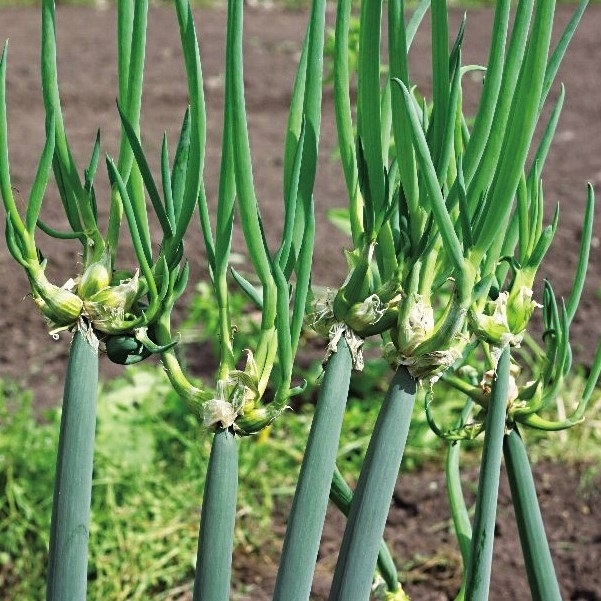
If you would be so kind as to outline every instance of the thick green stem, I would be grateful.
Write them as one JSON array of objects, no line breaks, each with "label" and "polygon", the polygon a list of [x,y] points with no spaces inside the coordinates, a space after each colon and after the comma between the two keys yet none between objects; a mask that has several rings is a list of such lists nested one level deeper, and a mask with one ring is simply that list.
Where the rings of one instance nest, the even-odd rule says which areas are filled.
[{"label": "thick green stem", "polygon": [[326,367],[323,384],[319,395],[287,527],[281,559],[274,592],[273,601],[308,601],[322,531],[335,464],[337,449],[348,392],[352,364],[350,351],[346,342],[342,339],[338,344],[338,350],[330,358]]},{"label": "thick green stem", "polygon": [[353,498],[328,601],[363,601],[369,598],[372,581],[387,517],[407,438],[416,393],[417,383],[405,366],[401,366],[394,375],[377,420]]},{"label": "thick green stem", "polygon": [[509,381],[510,353],[508,345],[503,351],[498,363],[486,420],[486,432],[482,457],[470,554],[467,572],[466,599],[473,601],[487,601],[489,593],[495,525],[504,434],[505,430],[507,401]]},{"label": "thick green stem", "polygon": [[72,342],[67,370],[61,420],[50,535],[49,560],[46,601],[86,601],[89,528],[98,379],[98,349],[87,339],[87,334],[77,331]]},{"label": "thick green stem", "polygon": [[[349,516],[353,495],[352,490],[337,467],[336,467],[332,481],[330,495],[330,499],[338,509],[342,512],[345,517]],[[378,569],[383,579],[385,580],[388,591],[395,592],[399,590],[398,573],[394,560],[389,549],[384,540],[382,540],[380,546],[377,563]]]},{"label": "thick green stem", "polygon": [[550,551],[536,492],[533,476],[524,443],[518,432],[514,428],[504,439],[503,448],[505,461],[526,569],[533,601],[561,601],[561,594]]},{"label": "thick green stem", "polygon": [[238,479],[238,454],[237,443],[232,431],[225,429],[218,429],[214,436],[205,484],[201,516],[196,571],[194,584],[193,601],[228,601],[230,597],[231,573]]}]

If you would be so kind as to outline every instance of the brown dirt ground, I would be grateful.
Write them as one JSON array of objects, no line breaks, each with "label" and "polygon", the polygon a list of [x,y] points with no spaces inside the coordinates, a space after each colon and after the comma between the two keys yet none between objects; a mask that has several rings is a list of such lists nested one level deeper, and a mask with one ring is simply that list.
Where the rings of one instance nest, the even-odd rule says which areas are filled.
[{"label": "brown dirt ground", "polygon": [[[567,98],[556,141],[544,175],[549,214],[557,201],[561,206],[560,229],[540,275],[551,278],[558,295],[568,295],[576,260],[586,182],[601,183],[601,108],[598,66],[601,62],[601,6],[589,8],[558,77],[567,87]],[[306,13],[249,7],[246,17],[246,83],[256,188],[271,242],[279,237],[282,219],[280,174],[284,126]],[[90,151],[97,127],[102,131],[104,152],[117,154],[118,122],[115,107],[115,12],[62,6],[58,10],[59,64],[65,119],[73,148],[82,165]],[[563,581],[565,600],[601,600],[601,529],[599,525],[600,483],[582,489],[578,469],[541,465],[537,469],[543,506],[556,562]],[[398,556],[416,564],[409,574],[418,581],[407,588],[417,600],[448,599],[456,587],[457,551],[447,531],[448,511],[440,475],[427,472],[400,479],[389,523],[390,539]],[[38,406],[49,406],[59,399],[63,364],[68,348],[66,337],[54,344],[28,298],[26,280],[5,251],[0,248],[0,328],[13,342],[0,346],[0,374],[16,378],[35,391]],[[27,196],[43,140],[43,117],[39,78],[39,12],[31,9],[0,10],[0,41],[10,37],[8,68],[8,104],[12,182],[23,198]],[[150,13],[142,130],[146,146],[158,160],[162,131],[166,131],[173,148],[186,101],[175,16],[167,9],[154,7]],[[346,204],[340,165],[334,160],[335,138],[331,92],[325,92],[320,169],[316,189],[318,240],[315,258],[314,283],[338,286],[346,268],[341,250],[347,241],[325,219],[326,209]],[[215,198],[218,173],[223,83],[224,10],[209,10],[197,14],[209,114],[206,183],[209,199]],[[497,538],[497,556],[491,599],[529,599],[521,568],[521,561],[507,491],[501,493]],[[592,252],[587,288],[573,328],[574,358],[581,363],[589,362],[601,332],[601,251],[597,242]],[[484,9],[469,10],[463,63],[485,63],[492,12]],[[43,240],[43,248],[50,261],[50,273],[61,282],[76,273],[77,251],[63,243]],[[412,57],[413,78],[427,94],[429,87],[429,34],[426,26],[417,34]],[[261,589],[269,591],[272,570],[238,555],[238,573],[249,585],[261,581],[249,598],[262,600]],[[343,522],[333,512],[328,521],[319,569],[329,571]],[[186,249],[193,268],[192,281],[206,273],[200,233],[193,231]],[[65,224],[54,189],[49,191],[43,217],[58,228]],[[466,102],[473,106],[479,83],[472,83],[466,91]],[[328,576],[316,580],[316,599],[322,599]],[[570,10],[560,6],[557,18],[559,27],[567,22]],[[104,361],[103,376],[119,374],[119,368]],[[452,25],[455,30],[462,12],[452,13]],[[106,176],[99,176],[100,189],[106,190]],[[107,218],[101,199],[101,218]],[[601,231],[598,216],[595,231]]]}]

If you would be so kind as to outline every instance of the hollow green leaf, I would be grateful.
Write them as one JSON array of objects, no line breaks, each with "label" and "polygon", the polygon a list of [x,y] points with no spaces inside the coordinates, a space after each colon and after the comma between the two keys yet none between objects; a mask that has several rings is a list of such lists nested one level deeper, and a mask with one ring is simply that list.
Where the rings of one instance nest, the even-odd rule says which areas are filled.
[{"label": "hollow green leaf", "polygon": [[484,152],[491,128],[498,96],[502,81],[507,33],[511,2],[510,0],[501,0],[496,3],[494,21],[492,27],[492,34],[484,84],[473,126],[470,135],[470,139],[465,151],[464,166],[467,182],[471,181],[474,172]]},{"label": "hollow green leaf", "polygon": [[406,29],[406,40],[407,50],[409,50],[412,44],[415,35],[421,23],[431,4],[431,0],[420,0],[409,20]]},{"label": "hollow green leaf", "polygon": [[231,99],[232,139],[236,185],[241,222],[249,256],[257,275],[263,286],[263,324],[272,324],[276,310],[276,292],[272,274],[270,254],[266,245],[260,221],[260,215],[254,187],[244,95],[242,26],[242,2],[231,0],[228,4],[228,27],[226,49],[227,79],[232,91]]},{"label": "hollow green leaf", "polygon": [[455,146],[454,139],[456,116],[460,99],[461,87],[461,42],[464,26],[463,21],[457,40],[457,49],[451,54],[451,69],[453,74],[448,101],[447,113],[444,120],[445,126],[441,136],[440,145],[440,154],[437,169],[439,184],[442,187],[447,178],[447,174]]},{"label": "hollow green leaf", "polygon": [[213,275],[216,269],[215,245],[212,234],[210,218],[204,183],[201,182],[198,199],[199,214],[199,218],[206,249],[208,264]]},{"label": "hollow green leaf", "polygon": [[583,220],[583,224],[581,236],[581,240],[578,257],[578,261],[571,292],[566,303],[566,308],[568,320],[571,324],[579,305],[585,281],[589,260],[593,233],[594,209],[595,200],[593,186],[588,183],[587,190],[587,198]]},{"label": "hollow green leaf", "polygon": [[263,308],[263,304],[262,291],[254,286],[247,280],[236,270],[230,266],[230,270],[234,279],[240,288],[253,303],[257,309],[262,310]]},{"label": "hollow green leaf", "polygon": [[37,225],[41,231],[54,238],[67,240],[70,239],[80,239],[84,236],[83,232],[61,231],[55,229],[50,226],[40,219],[37,220]]},{"label": "hollow green leaf", "polygon": [[88,167],[84,171],[84,188],[89,194],[93,188],[93,184],[100,156],[100,131],[98,128]]},{"label": "hollow green leaf", "polygon": [[143,274],[147,279],[148,283],[154,282],[151,271],[152,257],[152,250],[147,242],[150,240],[150,233],[147,229],[147,223],[145,209],[143,214],[140,214],[140,207],[131,200],[125,184],[114,163],[108,156],[106,159],[107,168],[112,185],[116,185],[123,202],[123,207],[126,215],[135,252],[142,269]]},{"label": "hollow green leaf", "polygon": [[290,323],[290,327],[292,346],[292,353],[295,357],[299,342],[302,333],[308,295],[310,290],[313,255],[315,236],[315,220],[313,204],[311,198],[311,205],[309,206],[305,220],[305,228],[303,234],[303,243],[301,247],[295,267],[296,275],[296,281],[292,317]]},{"label": "hollow green leaf", "polygon": [[[408,218],[411,224],[409,235],[412,247],[415,248],[422,232],[425,218],[419,206],[419,195],[417,170],[411,136],[405,135],[410,129],[406,112],[402,110],[402,100],[397,91],[392,90],[391,94],[393,129],[399,175],[403,193],[403,198],[407,208]],[[409,71],[407,55],[408,51],[408,32],[405,28],[404,15],[404,0],[392,0],[388,2],[389,48],[389,65],[390,77],[399,79],[409,86]],[[425,5],[426,9],[429,3]]]},{"label": "hollow green leaf", "polygon": [[[54,150],[54,146],[55,138],[51,133],[47,137],[40,159],[28,201],[25,222],[26,228],[33,239],[44,196],[51,169]],[[51,113],[46,120],[48,120],[47,131],[53,132],[54,128],[54,117]]]},{"label": "hollow green leaf", "polygon": [[467,202],[467,196],[463,172],[463,166],[462,155],[459,155],[457,162],[457,185],[459,204],[459,219],[461,226],[464,254],[466,256],[468,250],[473,246],[473,236],[472,232],[469,206]]},{"label": "hollow green leaf", "polygon": [[11,183],[10,174],[8,148],[8,133],[6,109],[6,62],[8,51],[8,43],[6,41],[0,61],[0,171],[0,188],[5,208],[7,213],[10,217],[12,229],[21,236],[25,228],[16,206]]},{"label": "hollow green leaf", "polygon": [[[130,3],[121,1],[118,5],[118,34],[124,37],[118,39],[119,96],[120,108],[136,135],[140,135],[140,121],[147,26],[148,0],[136,0],[133,4],[133,16]],[[119,154],[117,164],[120,172],[127,184],[133,159],[129,135],[125,132],[121,136]]]},{"label": "hollow green leaf", "polygon": [[[291,272],[295,262],[294,257],[290,258],[290,253],[294,239],[294,233],[296,218],[296,213],[298,198],[298,191],[302,160],[305,135],[304,123],[301,128],[299,139],[296,149],[293,166],[289,179],[289,189],[286,195],[287,200],[285,204],[284,226],[281,245],[276,254],[278,263],[282,269],[286,269],[288,277]],[[291,268],[287,268],[290,259]]]},{"label": "hollow green leaf", "polygon": [[508,118],[511,127],[505,131],[498,164],[489,194],[491,210],[487,212],[484,221],[478,229],[473,256],[474,264],[478,264],[481,258],[498,238],[498,229],[506,225],[514,197],[525,162],[538,116],[538,109],[552,28],[555,4],[555,0],[541,0],[537,6],[527,49],[519,74],[515,92]]},{"label": "hollow green leaf", "polygon": [[181,212],[186,176],[190,143],[190,107],[188,107],[185,112],[181,127],[173,165],[171,174],[172,192],[175,219],[178,219]]},{"label": "hollow green leaf", "polygon": [[348,59],[348,36],[351,8],[351,0],[338,0],[337,5],[337,10],[335,31],[334,82],[334,92],[335,114],[339,148],[349,201],[349,213],[352,236],[355,246],[359,245],[361,235],[363,231],[363,202],[359,189],[359,181],[350,96],[350,77]]},{"label": "hollow green leaf", "polygon": [[531,172],[538,164],[538,168],[542,171],[552,142],[563,106],[565,95],[565,88],[562,83],[561,89],[546,126],[542,137],[534,157],[531,168]]},{"label": "hollow green leaf", "polygon": [[[473,174],[466,182],[468,189],[468,201],[472,211],[480,203],[483,191],[490,188],[495,170],[499,157],[509,114],[528,37],[529,26],[535,0],[525,0],[518,3],[514,19],[510,41],[508,45],[504,63],[497,65],[497,69],[502,69],[502,75],[500,84],[493,84],[491,79],[490,87],[500,85],[496,94],[490,96],[480,110],[488,112],[482,118],[487,123],[487,128],[482,125],[482,129],[490,129],[487,136],[482,133],[474,137],[473,132],[470,138],[470,145],[474,147],[474,151],[469,154],[481,155],[480,160],[472,159],[473,166],[470,170]],[[507,10],[507,4],[498,5],[499,10]],[[492,104],[492,96],[496,96],[496,104]],[[499,76],[498,70],[492,75]],[[496,14],[501,19],[501,13]],[[500,60],[502,55],[496,58]]]},{"label": "hollow green leaf", "polygon": [[456,233],[454,225],[446,208],[445,201],[438,183],[438,179],[432,156],[430,154],[428,146],[415,109],[413,100],[404,84],[400,80],[395,79],[402,92],[404,110],[408,116],[411,129],[416,156],[422,172],[425,186],[429,196],[434,217],[447,251],[450,256],[454,266],[461,272],[464,267],[463,250]]},{"label": "hollow green leaf", "polygon": [[[385,204],[385,195],[384,166],[381,138],[382,126],[382,117],[380,105],[380,55],[382,0],[365,0],[361,5],[361,21],[359,47],[357,95],[357,137],[360,139],[366,167],[365,180],[369,183],[370,201],[373,205],[372,211],[377,214],[382,210]],[[369,199],[365,198],[366,204]]]},{"label": "hollow green leaf", "polygon": [[173,200],[169,153],[167,137],[166,133],[164,133],[161,148],[161,181],[165,206],[165,212],[173,230],[175,228],[176,222]]},{"label": "hollow green leaf", "polygon": [[442,152],[443,139],[448,117],[450,97],[449,51],[448,11],[446,0],[432,0],[431,6],[432,74],[433,88],[431,121],[427,137],[433,164],[438,166]]},{"label": "hollow green leaf", "polygon": [[118,108],[120,118],[139,170],[153,207],[162,229],[165,238],[172,236],[174,232],[172,225],[168,217],[157,187],[151,172],[143,150],[134,128],[119,105]]},{"label": "hollow green leaf", "polygon": [[20,265],[26,269],[29,269],[29,262],[26,260],[25,255],[20,239],[16,233],[10,215],[7,214],[5,222],[5,238],[8,249],[11,255]]},{"label": "hollow green leaf", "polygon": [[[461,441],[455,441],[450,444],[448,449],[445,468],[447,488],[450,510],[458,542],[464,568],[464,576],[468,565],[472,534],[472,527],[462,487],[460,468],[460,457]],[[457,427],[461,428],[466,422],[474,405],[473,400],[468,400],[463,410]]]},{"label": "hollow green leaf", "polygon": [[[179,247],[197,203],[202,181],[202,175],[204,168],[204,161],[206,137],[206,115],[203,88],[203,83],[199,49],[192,12],[189,3],[184,0],[176,0],[176,7],[180,32],[180,37],[183,50],[190,103],[190,142],[184,192],[182,196],[182,200],[176,213],[178,217],[176,231],[171,243],[175,247]],[[174,201],[177,201],[174,193]]]},{"label": "hollow green leaf", "polygon": [[556,76],[568,46],[588,5],[588,0],[580,0],[576,9],[561,36],[550,58],[546,69],[540,106],[541,109]]}]

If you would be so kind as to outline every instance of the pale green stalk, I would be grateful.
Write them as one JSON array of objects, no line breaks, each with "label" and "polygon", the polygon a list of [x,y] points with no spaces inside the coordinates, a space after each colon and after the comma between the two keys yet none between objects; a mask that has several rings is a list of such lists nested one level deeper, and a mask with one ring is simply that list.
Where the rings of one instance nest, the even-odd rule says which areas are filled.
[{"label": "pale green stalk", "polygon": [[[452,441],[449,446],[445,466],[447,489],[450,511],[464,567],[461,587],[455,601],[462,601],[465,595],[466,575],[472,535],[472,529],[468,511],[462,489],[460,466],[460,457],[461,441]],[[463,410],[458,426],[460,427],[464,425],[473,407],[473,402],[469,399]]]},{"label": "pale green stalk", "polygon": [[492,561],[495,523],[505,427],[509,380],[510,352],[508,345],[503,351],[497,365],[495,378],[487,412],[484,446],[482,456],[469,561],[467,569],[465,598],[471,601],[488,601]]},{"label": "pale green stalk", "polygon": [[[330,499],[339,510],[348,518],[350,511],[353,495],[353,491],[345,480],[337,466],[333,475],[330,495]],[[398,571],[395,565],[394,560],[389,549],[384,540],[382,540],[380,546],[377,563],[378,570],[386,583],[386,587],[390,593],[399,590]]]},{"label": "pale green stalk", "polygon": [[283,548],[276,581],[273,601],[308,601],[327,507],[331,483],[335,468],[336,455],[350,381],[351,367],[351,356],[347,343],[342,339],[338,344],[338,350],[328,360],[313,419],[287,525]]},{"label": "pale green stalk", "polygon": [[393,378],[378,416],[353,498],[347,524],[345,530],[328,601],[365,601],[369,596],[384,529],[408,434],[417,386],[417,382],[411,376],[406,367],[400,366]]},{"label": "pale green stalk", "polygon": [[504,437],[503,448],[508,477],[528,579],[533,601],[561,601],[562,597],[556,575],[539,505],[534,481],[525,445],[516,428]]},{"label": "pale green stalk", "polygon": [[232,431],[219,428],[214,435],[205,483],[200,524],[197,560],[193,596],[193,601],[228,601],[230,597],[231,575],[231,563],[233,548],[238,478],[238,451],[236,439]]},{"label": "pale green stalk", "polygon": [[50,535],[49,558],[46,599],[50,601],[86,601],[88,548],[96,411],[96,403],[98,383],[98,356],[97,341],[88,339],[94,334],[77,331],[74,336],[69,356],[62,409]]}]

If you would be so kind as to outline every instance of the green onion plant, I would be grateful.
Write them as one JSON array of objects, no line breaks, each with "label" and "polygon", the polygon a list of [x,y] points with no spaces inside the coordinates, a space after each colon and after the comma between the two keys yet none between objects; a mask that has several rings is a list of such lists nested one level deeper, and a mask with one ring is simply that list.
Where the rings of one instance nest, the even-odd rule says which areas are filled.
[{"label": "green onion plant", "polygon": [[[180,365],[171,342],[171,311],[185,284],[184,270],[175,262],[166,261],[168,288],[155,332],[165,368],[174,387],[214,437],[205,486],[200,527],[194,599],[229,599],[231,565],[236,509],[237,469],[237,438],[258,433],[270,425],[287,407],[289,399],[304,387],[292,387],[293,361],[299,343],[309,287],[314,235],[313,195],[320,124],[325,1],[314,1],[294,85],[285,141],[283,179],[284,230],[279,248],[273,253],[267,244],[255,191],[244,99],[243,62],[243,1],[229,1],[225,60],[226,70],[221,166],[215,225],[211,219],[204,190],[203,173],[206,121],[200,56],[192,12],[187,2],[177,0],[176,5],[187,74],[190,108],[186,114],[173,168],[169,169],[169,153],[165,142],[162,151],[162,195],[150,171],[138,135],[123,111],[122,122],[148,195],[164,229],[163,248],[178,249],[193,208],[197,202],[215,300],[219,308],[219,365],[215,387],[193,384]],[[261,325],[254,349],[246,349],[242,357],[235,356],[232,334],[236,326],[228,304],[231,277],[261,311]],[[129,198],[118,167],[109,162],[109,172],[121,192],[132,238],[141,262],[149,252],[139,231],[147,219],[144,206]],[[229,265],[235,213],[239,213],[249,259],[259,283],[258,288]],[[267,392],[274,397],[265,402]]]},{"label": "green onion plant", "polygon": [[[86,599],[87,549],[91,497],[99,349],[118,364],[134,363],[175,344],[157,345],[155,330],[165,299],[179,289],[168,266],[177,263],[181,250],[181,240],[164,249],[154,261],[151,252],[138,253],[139,265],[133,269],[121,269],[116,266],[123,210],[131,217],[131,203],[138,207],[145,204],[143,180],[130,143],[131,131],[139,131],[148,3],[123,0],[117,5],[118,50],[118,105],[128,128],[123,127],[117,163],[108,162],[111,181],[108,224],[104,233],[99,223],[96,192],[94,181],[100,158],[100,133],[96,137],[89,162],[81,175],[69,143],[63,120],[58,82],[55,7],[52,0],[42,2],[41,66],[43,99],[46,113],[46,139],[24,216],[17,208],[10,179],[5,95],[8,44],[4,48],[0,65],[0,188],[6,212],[6,238],[8,250],[25,271],[31,287],[32,297],[49,324],[50,332],[55,338],[61,330],[74,333],[66,376],[50,539],[47,599]],[[37,242],[38,229],[44,234],[80,245],[82,268],[61,286],[49,281],[45,273],[48,261]],[[68,224],[67,231],[58,230],[41,218],[46,187],[52,171]],[[146,223],[139,223],[136,249],[150,250],[150,238]]]},{"label": "green onion plant", "polygon": [[[88,164],[81,177],[64,127],[58,83],[54,1],[45,1],[42,5],[42,87],[46,118],[46,139],[24,216],[17,209],[10,181],[5,97],[8,44],[4,48],[0,65],[0,187],[6,212],[6,240],[9,251],[25,271],[30,283],[33,299],[50,325],[50,333],[57,336],[60,331],[69,330],[74,332],[66,378],[50,539],[47,599],[86,599],[87,549],[91,495],[99,344],[110,354],[115,337],[132,336],[135,330],[146,331],[158,309],[158,297],[152,274],[125,273],[115,269],[115,264],[122,207],[118,192],[113,189],[110,199],[110,221],[104,236],[98,223],[97,203],[94,180],[99,160],[100,136],[96,138]],[[147,3],[125,1],[118,4],[119,45],[118,49],[119,101],[136,127],[139,121],[145,46]],[[79,273],[60,286],[49,281],[45,273],[47,261],[36,241],[37,229],[52,237],[81,243],[82,268]],[[42,204],[51,170],[54,177],[69,226],[68,231],[59,231],[41,219]],[[129,186],[134,190],[138,178],[133,165],[131,149],[122,135],[119,165]]]},{"label": "green onion plant", "polygon": [[[450,503],[465,567],[464,580],[458,598],[488,599],[497,493],[503,453],[507,464],[519,461],[522,469],[511,467],[517,520],[523,523],[527,511],[538,512],[525,451],[517,452],[517,425],[551,430],[569,427],[581,420],[600,371],[597,352],[587,390],[574,415],[560,422],[547,417],[571,364],[569,326],[580,299],[592,234],[593,192],[589,185],[579,262],[571,297],[560,304],[547,281],[540,306],[532,297],[538,271],[558,226],[559,210],[545,226],[542,173],[564,100],[563,87],[546,123],[540,123],[543,108],[569,42],[587,4],[581,2],[553,50],[551,46],[555,5],[550,1],[519,1],[511,25],[510,2],[497,2],[487,65],[462,65],[461,57],[465,18],[452,40],[446,2],[431,0],[432,99],[423,97],[412,82],[407,55],[428,3],[422,2],[408,20],[402,0],[387,3],[387,61],[382,60],[383,2],[363,0],[358,22],[352,20],[351,2],[338,2],[332,57],[335,110],[340,154],[349,200],[347,212],[353,247],[347,254],[350,272],[340,289],[315,300],[309,322],[315,330],[334,341],[343,335],[356,352],[355,368],[361,369],[360,349],[366,337],[380,335],[384,354],[396,372],[371,441],[353,500],[329,599],[367,599],[393,486],[397,476],[413,400],[407,391],[404,412],[386,418],[397,380],[423,382],[427,388],[425,412],[434,431],[451,443],[447,468]],[[484,442],[475,516],[471,524],[459,480],[459,441],[483,434]],[[535,598],[556,598],[557,584],[542,591],[542,582],[556,582],[549,554],[533,549],[527,526],[520,525],[530,584]],[[434,406],[444,402],[435,385],[440,378],[468,396],[458,427],[444,429],[436,423]],[[462,108],[463,76],[474,69],[486,72],[476,115],[467,117]],[[545,331],[541,349],[528,332],[529,319],[542,306]],[[359,29],[357,54],[349,57],[349,28]],[[352,65],[357,71],[357,107],[351,105]],[[380,445],[397,455],[372,463]],[[404,598],[399,584],[388,589],[388,598]],[[376,477],[384,461],[393,464],[389,474]],[[544,542],[539,516],[536,538]],[[532,145],[537,127],[542,134],[536,146]],[[481,370],[481,377],[473,381],[473,369]],[[381,420],[392,419],[389,433]],[[527,502],[517,490],[529,490]]]}]

